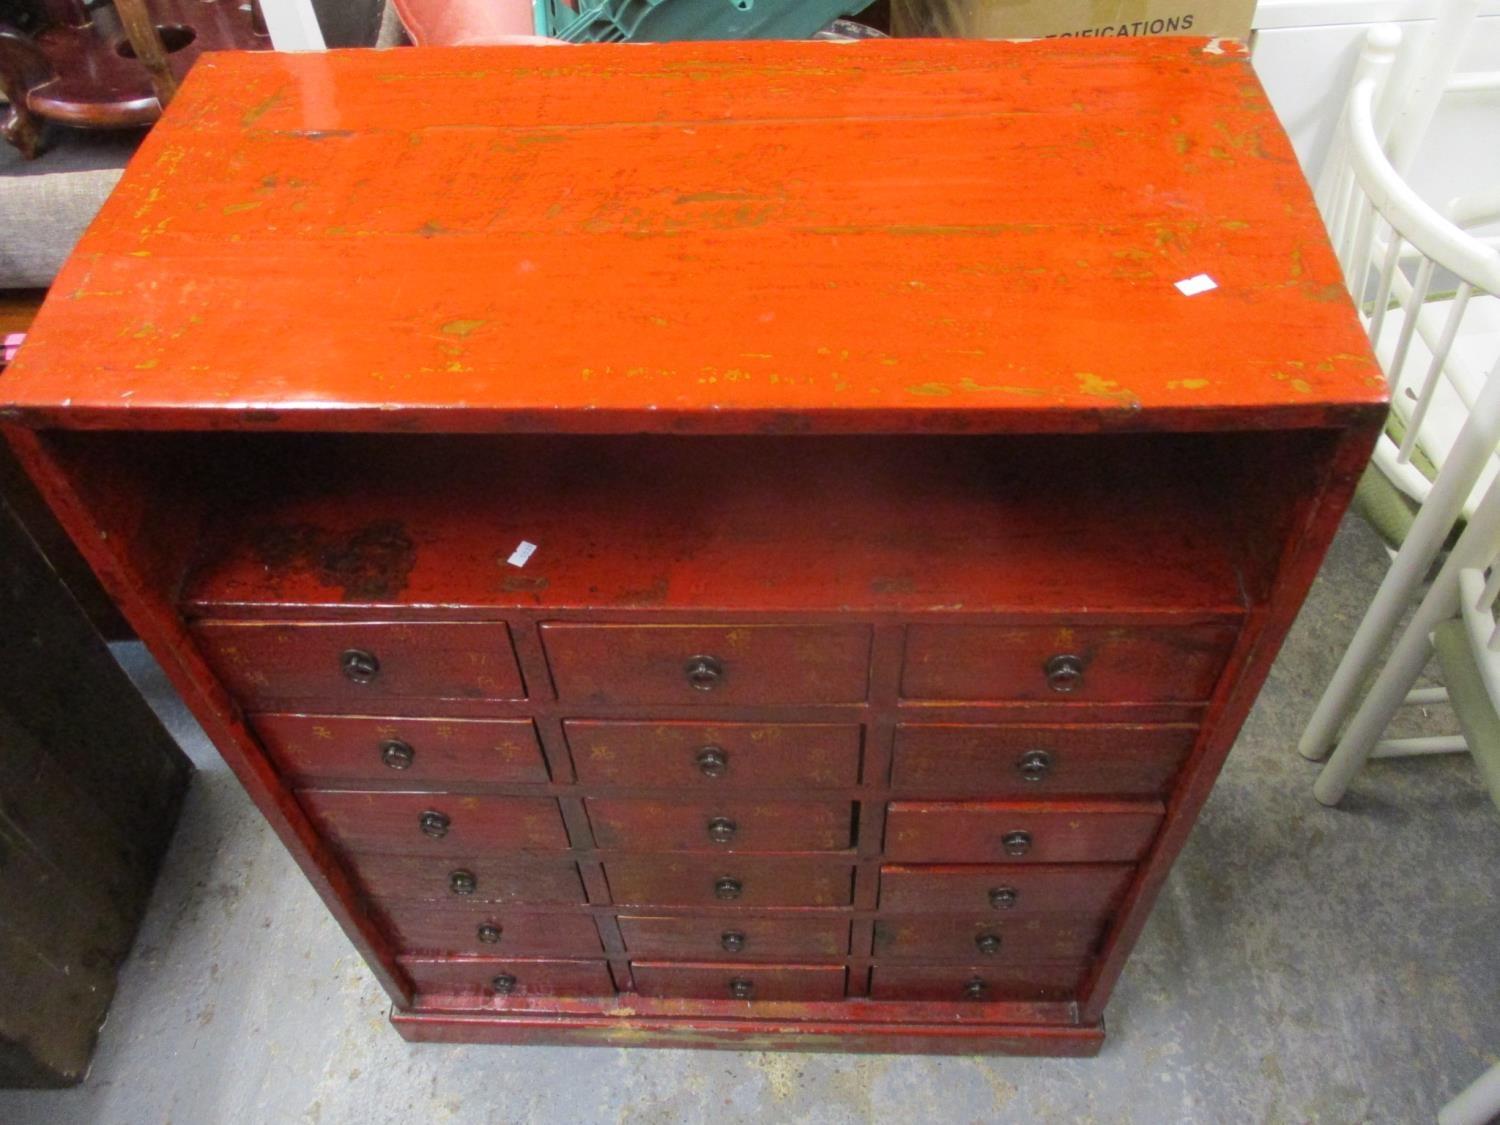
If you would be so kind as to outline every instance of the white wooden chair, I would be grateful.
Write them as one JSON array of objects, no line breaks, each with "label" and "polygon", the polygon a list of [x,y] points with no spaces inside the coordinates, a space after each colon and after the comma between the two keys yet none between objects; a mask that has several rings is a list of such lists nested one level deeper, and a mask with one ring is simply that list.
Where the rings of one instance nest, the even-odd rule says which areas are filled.
[{"label": "white wooden chair", "polygon": [[1491,1125],[1500,1115],[1500,1064],[1495,1064],[1439,1111],[1438,1125]]},{"label": "white wooden chair", "polygon": [[[1494,72],[1456,72],[1457,60],[1478,9],[1478,0],[1447,0],[1422,50],[1396,56],[1402,33],[1390,25],[1373,30],[1362,55],[1319,191],[1319,200],[1344,269],[1346,284],[1355,297],[1390,384],[1396,434],[1387,433],[1375,450],[1374,463],[1390,482],[1419,505],[1427,500],[1434,482],[1417,462],[1440,469],[1478,396],[1500,344],[1500,297],[1465,278],[1465,271],[1488,272],[1481,240],[1463,231],[1500,215],[1500,183],[1483,193],[1449,201],[1445,223],[1404,204],[1416,198],[1404,178],[1419,155],[1422,139],[1443,98],[1500,93],[1500,64]],[[1491,457],[1464,503],[1467,515],[1500,468],[1500,459]],[[1438,252],[1426,256],[1404,231],[1418,231]]]},{"label": "white wooden chair", "polygon": [[[1463,733],[1458,743],[1472,754],[1496,807],[1500,811],[1500,623],[1495,616],[1500,594],[1500,485],[1497,481],[1486,492],[1346,730],[1318,784],[1321,788],[1331,770],[1340,786],[1368,757],[1419,754],[1451,747],[1432,747],[1430,738],[1380,740],[1388,724],[1402,706],[1442,699],[1452,704]],[[1442,1125],[1483,1125],[1500,1116],[1500,1069],[1497,1065],[1446,1106],[1438,1118]],[[1411,690],[1434,653],[1438,657],[1445,688]],[[1317,793],[1326,804],[1332,794]]]},{"label": "white wooden chair", "polygon": [[[1339,128],[1339,141],[1319,189],[1319,201],[1357,306],[1392,388],[1394,424],[1380,440],[1372,462],[1392,485],[1420,505],[1388,573],[1304,733],[1299,750],[1314,760],[1327,752],[1384,647],[1459,520],[1467,521],[1462,533],[1314,784],[1315,797],[1330,806],[1341,800],[1350,780],[1367,759],[1469,750],[1500,809],[1500,629],[1494,612],[1500,591],[1500,492],[1495,463],[1500,436],[1500,251],[1494,238],[1475,237],[1464,228],[1500,215],[1500,189],[1451,202],[1445,215],[1424,203],[1403,179],[1439,101],[1446,94],[1464,95],[1500,90],[1500,73],[1460,74],[1453,67],[1476,4],[1461,0],[1446,7],[1411,82],[1398,90],[1401,100],[1383,98],[1401,35],[1393,28],[1375,29],[1366,44]],[[1439,1125],[1482,1125],[1500,1118],[1500,1069],[1497,1064],[1440,1110]],[[1463,735],[1382,740],[1389,722],[1402,705],[1451,702]],[[1434,653],[1438,656],[1445,687],[1412,689]]]},{"label": "white wooden chair", "polygon": [[261,8],[274,48],[279,51],[323,51],[327,47],[311,0],[261,0]]},{"label": "white wooden chair", "polygon": [[[1440,97],[1500,91],[1500,72],[1458,73],[1453,66],[1476,3],[1463,0],[1446,8],[1426,47],[1417,78],[1399,91],[1407,96],[1393,109],[1383,96],[1400,41],[1400,31],[1385,25],[1370,32],[1340,123],[1337,143],[1320,186],[1319,200],[1351,292],[1392,388],[1394,425],[1380,439],[1373,462],[1395,487],[1420,505],[1389,571],[1313,715],[1298,747],[1303,756],[1316,760],[1325,756],[1387,642],[1457,522],[1474,512],[1478,498],[1497,476],[1500,420],[1500,240],[1477,236],[1464,228],[1500,213],[1500,190],[1453,201],[1446,216],[1421,199],[1407,183],[1386,151],[1409,163]],[[1314,794],[1325,804],[1337,804],[1364,757],[1337,755],[1321,773]],[[1407,747],[1406,752],[1452,752],[1466,748],[1456,736]]]}]

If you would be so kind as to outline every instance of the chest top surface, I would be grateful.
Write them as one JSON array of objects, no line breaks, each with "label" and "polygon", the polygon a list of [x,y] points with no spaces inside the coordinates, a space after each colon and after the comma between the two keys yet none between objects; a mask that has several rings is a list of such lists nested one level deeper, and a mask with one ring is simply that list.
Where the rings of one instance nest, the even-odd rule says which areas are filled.
[{"label": "chest top surface", "polygon": [[[1185,39],[1030,42],[699,43],[204,56],[63,270],[18,360],[0,381],[6,416],[35,425],[166,428],[804,432],[964,431],[1322,425],[1377,414],[1385,394],[1291,149],[1237,44]],[[1203,274],[1218,288],[1187,297],[1173,283]]]}]

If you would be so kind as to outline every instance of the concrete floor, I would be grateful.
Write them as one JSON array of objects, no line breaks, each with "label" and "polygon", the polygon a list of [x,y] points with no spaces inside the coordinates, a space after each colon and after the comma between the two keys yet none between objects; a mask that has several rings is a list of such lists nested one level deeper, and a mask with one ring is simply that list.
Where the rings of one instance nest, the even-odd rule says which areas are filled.
[{"label": "concrete floor", "polygon": [[[852,1122],[876,1119],[957,1122],[1430,1122],[1438,1106],[1500,1055],[1500,822],[1466,757],[1376,764],[1360,777],[1341,810],[1323,810],[1309,795],[1315,769],[1293,751],[1300,728],[1386,566],[1382,550],[1365,526],[1351,519],[1346,527],[1123,977],[1107,1016],[1111,1038],[1095,1061],[879,1057],[593,1049],[408,1046],[386,1025],[387,1000],[269,831],[139,651],[123,654],[202,767],[86,1083],[72,1092],[0,1092],[0,1121],[7,1125],[412,1122]],[[1417,720],[1438,730],[1443,715]]]}]

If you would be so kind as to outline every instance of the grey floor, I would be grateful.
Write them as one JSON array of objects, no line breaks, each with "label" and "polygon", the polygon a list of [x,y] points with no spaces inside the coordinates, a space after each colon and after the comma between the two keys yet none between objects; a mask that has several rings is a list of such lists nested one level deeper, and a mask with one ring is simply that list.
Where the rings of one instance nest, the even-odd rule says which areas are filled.
[{"label": "grey floor", "polygon": [[[1110,1037],[1099,1059],[1079,1061],[405,1045],[387,1025],[384,996],[234,782],[140,653],[124,654],[203,766],[85,1085],[69,1092],[0,1092],[0,1123],[23,1123],[498,1122],[854,1121],[1033,1122],[1430,1122],[1438,1105],[1500,1056],[1499,820],[1466,758],[1379,763],[1360,776],[1341,810],[1321,809],[1308,792],[1315,770],[1292,749],[1303,722],[1385,567],[1383,552],[1365,526],[1351,519],[1346,526],[1152,918],[1108,1011]],[[1437,730],[1443,715],[1415,718]]]}]

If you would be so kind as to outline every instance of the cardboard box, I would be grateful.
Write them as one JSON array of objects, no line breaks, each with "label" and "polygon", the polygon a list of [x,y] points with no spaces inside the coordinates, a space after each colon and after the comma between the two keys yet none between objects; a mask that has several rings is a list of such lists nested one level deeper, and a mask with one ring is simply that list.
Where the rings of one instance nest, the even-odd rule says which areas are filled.
[{"label": "cardboard box", "polygon": [[1169,34],[1247,39],[1257,0],[892,0],[892,32],[899,36],[930,36],[981,38],[1104,37]]}]

